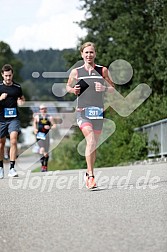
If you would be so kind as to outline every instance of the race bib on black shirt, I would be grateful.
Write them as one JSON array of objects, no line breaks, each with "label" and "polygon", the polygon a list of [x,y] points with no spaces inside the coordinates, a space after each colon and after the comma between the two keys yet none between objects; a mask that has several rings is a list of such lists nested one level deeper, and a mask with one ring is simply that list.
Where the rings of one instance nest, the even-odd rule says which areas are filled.
[{"label": "race bib on black shirt", "polygon": [[17,112],[16,108],[4,108],[4,117],[7,118],[13,118],[17,116]]}]

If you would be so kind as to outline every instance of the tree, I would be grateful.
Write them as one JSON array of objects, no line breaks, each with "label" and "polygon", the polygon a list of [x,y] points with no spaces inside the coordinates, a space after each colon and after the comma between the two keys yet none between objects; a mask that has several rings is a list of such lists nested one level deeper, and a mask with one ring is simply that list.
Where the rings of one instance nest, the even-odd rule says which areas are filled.
[{"label": "tree", "polygon": [[125,1],[119,0],[116,1],[112,0],[85,0],[81,8],[86,11],[86,19],[79,22],[81,28],[87,29],[87,36],[80,43],[87,41],[94,41],[97,47],[97,61],[107,66],[116,59],[123,59],[128,61],[132,66],[134,70],[134,75],[130,86],[124,85],[127,88],[132,88],[142,82],[149,84],[152,87],[153,91],[161,94],[167,91],[167,86],[166,81],[167,75],[167,71],[165,67],[167,62],[167,45],[166,41],[167,35],[167,16],[166,18],[167,2],[164,0],[123,0]]},{"label": "tree", "polygon": [[8,63],[12,65],[14,69],[14,74],[15,80],[16,78],[18,82],[22,80],[19,73],[23,65],[21,61],[16,58],[9,45],[6,43],[2,41],[0,41],[0,64],[1,68],[4,64],[8,64]]}]

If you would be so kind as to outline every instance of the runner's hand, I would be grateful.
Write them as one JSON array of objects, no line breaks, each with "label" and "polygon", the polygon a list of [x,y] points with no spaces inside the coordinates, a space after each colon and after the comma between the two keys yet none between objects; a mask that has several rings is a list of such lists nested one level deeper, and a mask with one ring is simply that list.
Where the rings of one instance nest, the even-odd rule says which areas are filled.
[{"label": "runner's hand", "polygon": [[34,134],[36,135],[38,133],[38,129],[34,129]]},{"label": "runner's hand", "polygon": [[74,86],[74,94],[76,95],[80,94],[80,88],[81,90],[80,84],[79,86],[78,84]]},{"label": "runner's hand", "polygon": [[94,82],[95,84],[95,90],[98,92],[104,92],[105,90],[105,86],[104,86],[99,82]]},{"label": "runner's hand", "polygon": [[7,95],[7,93],[2,93],[0,97],[0,100],[2,100],[6,99]]},{"label": "runner's hand", "polygon": [[50,128],[50,126],[48,125],[44,125],[44,129],[49,130]]},{"label": "runner's hand", "polygon": [[22,106],[24,104],[25,100],[26,99],[22,96],[23,97],[19,97],[17,100],[17,102],[18,106]]}]

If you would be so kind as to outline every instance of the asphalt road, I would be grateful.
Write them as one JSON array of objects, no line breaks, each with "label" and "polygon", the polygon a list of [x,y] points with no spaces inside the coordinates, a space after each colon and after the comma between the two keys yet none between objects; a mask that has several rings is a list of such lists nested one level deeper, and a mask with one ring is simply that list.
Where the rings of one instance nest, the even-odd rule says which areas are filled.
[{"label": "asphalt road", "polygon": [[19,178],[12,179],[5,176],[0,182],[0,251],[5,252],[36,252],[40,251],[55,252],[93,252],[163,252],[167,252],[167,163],[106,168],[95,169],[95,171],[98,188],[91,191],[85,188],[83,179],[84,171],[82,170],[61,171],[42,173],[32,173],[31,169],[27,170],[19,169]]}]

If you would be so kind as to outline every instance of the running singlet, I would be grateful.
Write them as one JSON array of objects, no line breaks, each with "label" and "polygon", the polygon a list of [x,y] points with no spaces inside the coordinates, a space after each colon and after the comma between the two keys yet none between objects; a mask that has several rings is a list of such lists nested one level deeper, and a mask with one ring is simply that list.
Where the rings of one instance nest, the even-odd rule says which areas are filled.
[{"label": "running singlet", "polygon": [[41,132],[47,134],[49,131],[49,129],[45,129],[44,127],[45,125],[49,125],[50,127],[51,123],[49,119],[49,117],[47,114],[44,119],[40,114],[39,118],[38,127],[38,132]]},{"label": "running singlet", "polygon": [[10,120],[14,118],[18,118],[18,114],[17,99],[22,96],[22,90],[20,84],[14,83],[12,85],[8,86],[1,82],[0,85],[0,95],[3,93],[7,93],[7,97],[5,99],[0,101],[0,121]]},{"label": "running singlet", "polygon": [[89,71],[85,69],[84,65],[75,69],[77,69],[77,84],[79,84],[81,88],[80,91],[80,93],[77,98],[77,107],[80,108],[84,108],[94,106],[103,108],[104,104],[103,106],[104,101],[103,100],[104,92],[96,92],[95,87],[95,82],[100,82],[103,86],[104,84],[104,79],[102,75],[103,66],[95,65],[94,69],[92,69],[89,73]]}]

